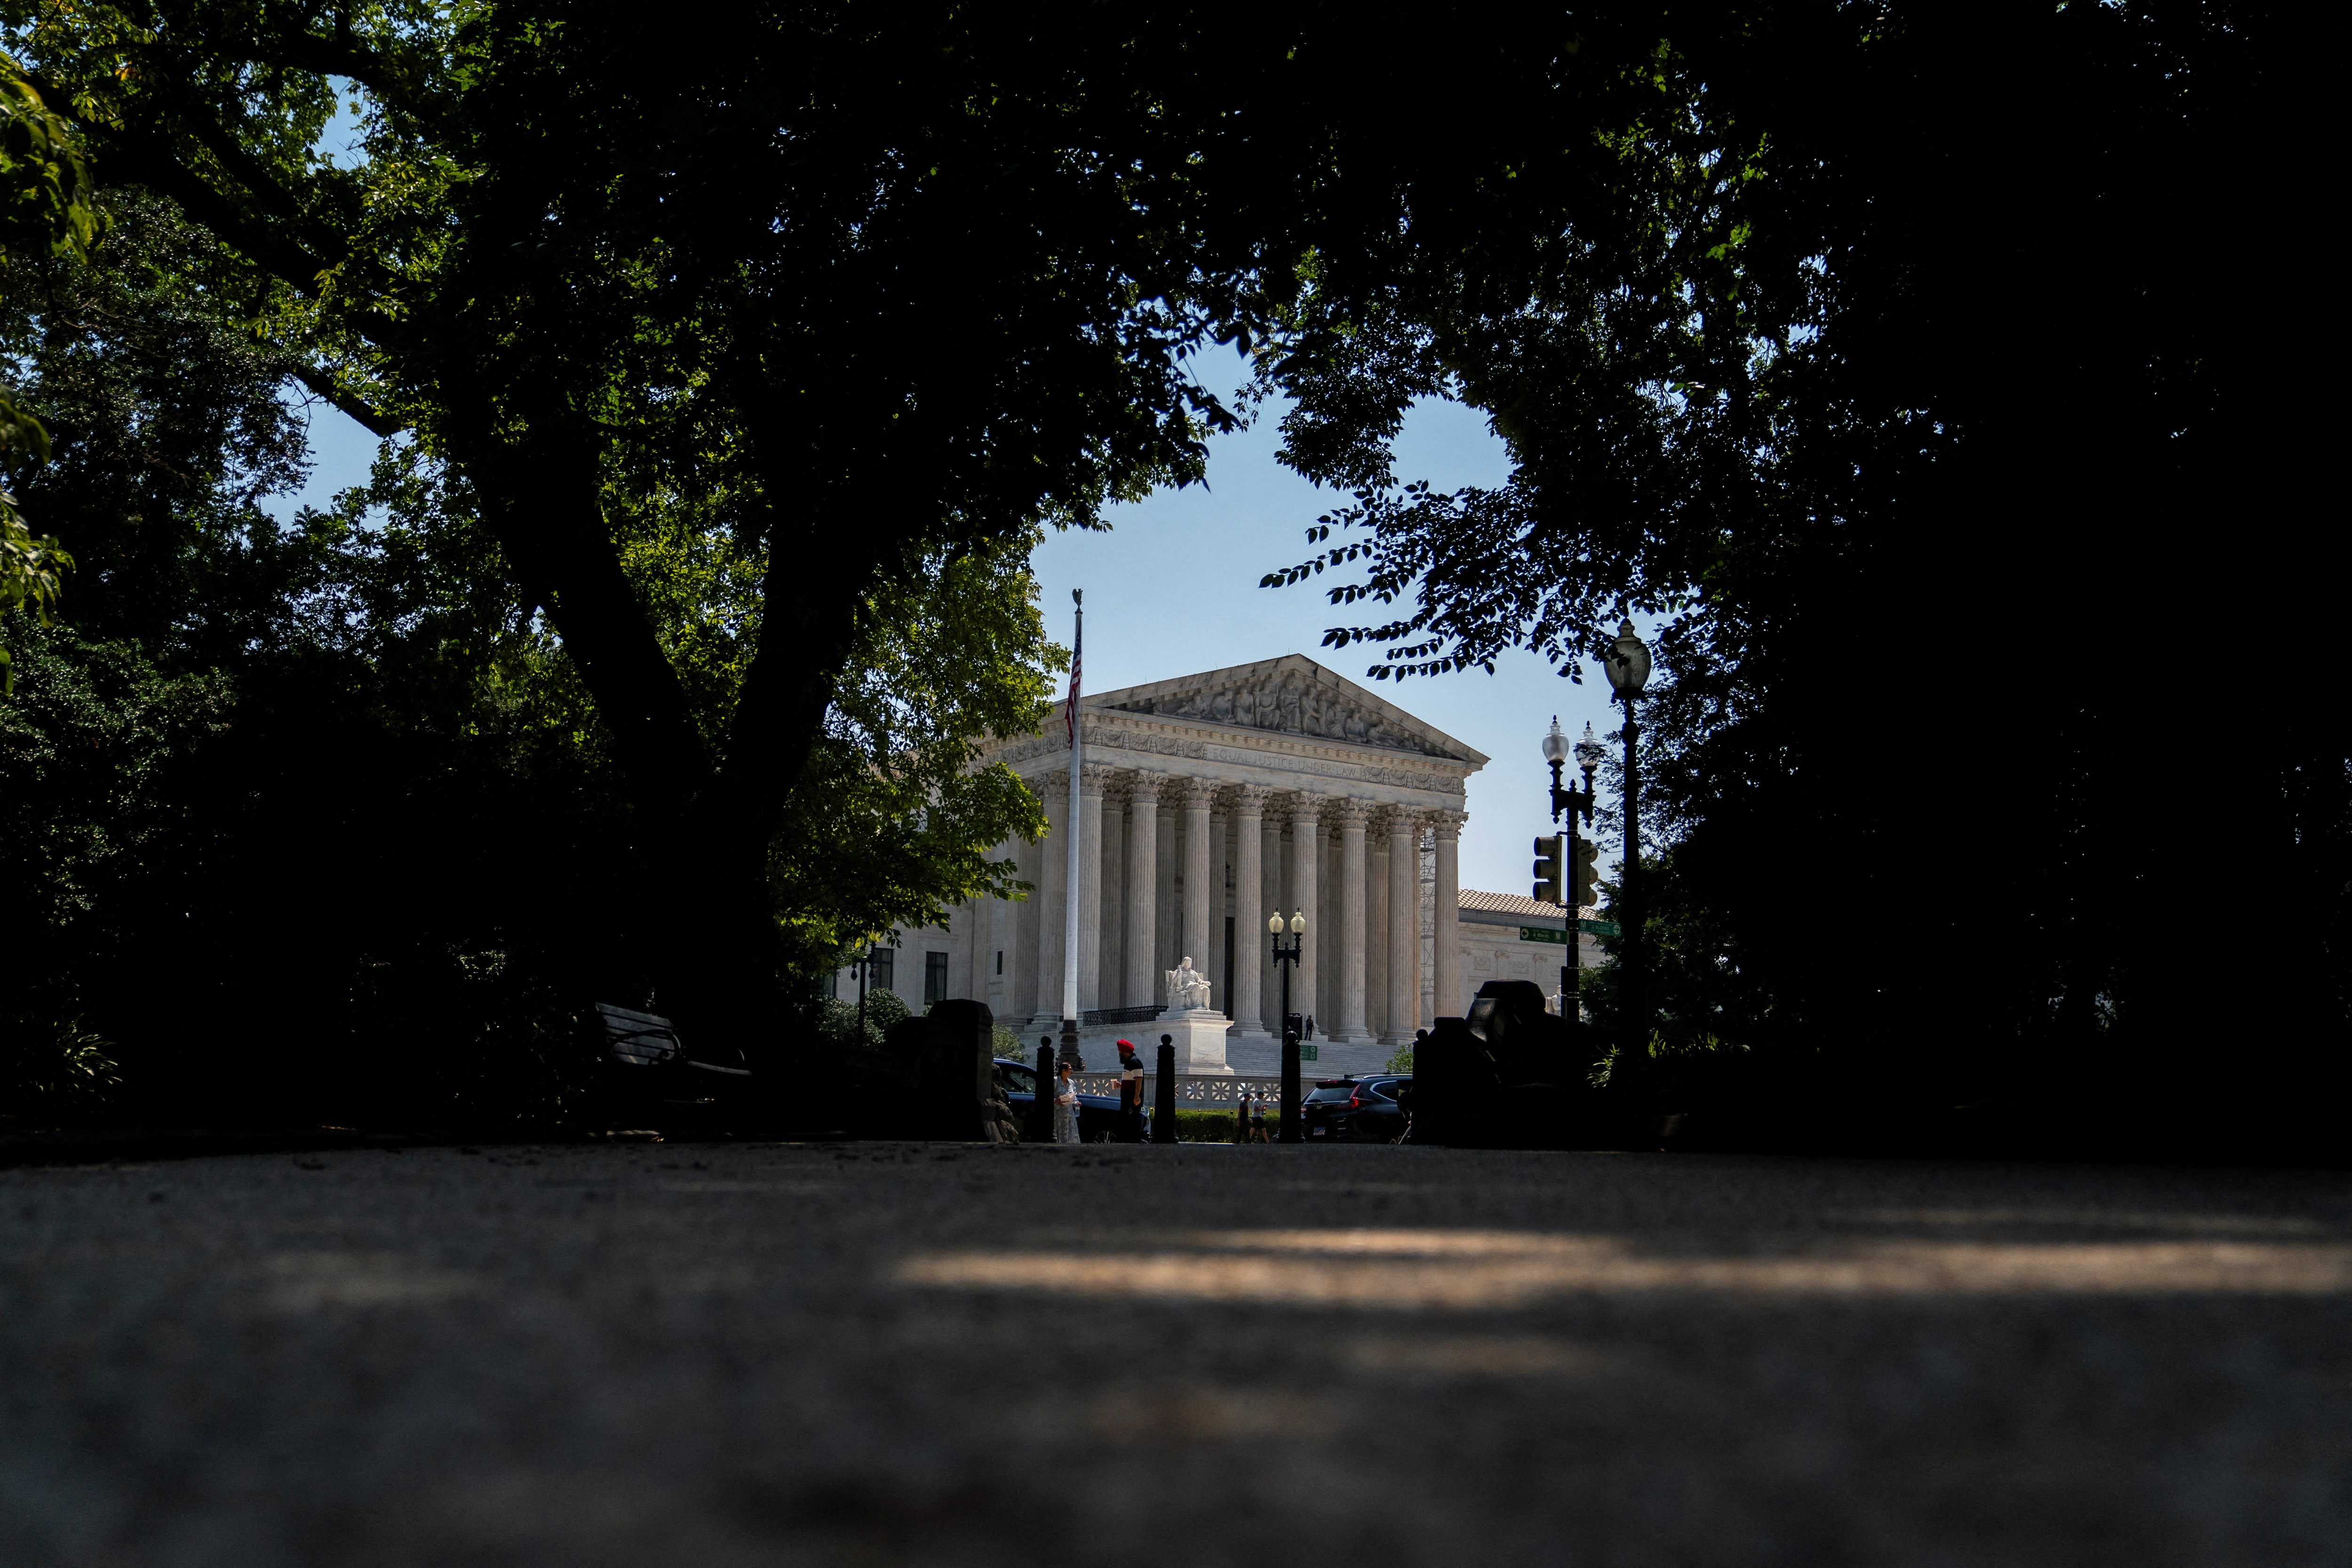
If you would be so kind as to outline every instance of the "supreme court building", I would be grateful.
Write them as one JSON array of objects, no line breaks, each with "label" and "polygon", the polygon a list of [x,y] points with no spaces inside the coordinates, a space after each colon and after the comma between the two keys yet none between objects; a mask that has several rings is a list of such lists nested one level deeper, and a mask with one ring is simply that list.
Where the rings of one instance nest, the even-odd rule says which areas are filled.
[{"label": "supreme court building", "polygon": [[[1223,1051],[1181,1063],[1187,1071],[1271,1072],[1278,1056],[1280,991],[1265,927],[1269,913],[1307,913],[1302,958],[1291,973],[1291,1010],[1315,1018],[1319,1072],[1374,1070],[1439,1012],[1458,1013],[1465,997],[1457,848],[1466,779],[1489,759],[1373,693],[1303,657],[1293,656],[1085,697],[1076,887],[1067,885],[1068,745],[1058,710],[1042,734],[994,739],[982,748],[982,764],[1003,762],[1030,784],[1051,821],[1046,841],[996,847],[1037,889],[1023,901],[986,900],[957,907],[942,926],[899,933],[895,966],[923,964],[921,997],[977,996],[1033,1044],[1059,1026],[1067,900],[1076,900],[1081,1049],[1090,1067],[1109,1062],[1114,1037],[1156,1046],[1151,1021],[1167,1002],[1165,973],[1185,958],[1212,983],[1211,1006],[1231,1019]],[[898,973],[891,985],[919,1011],[913,973]]]}]

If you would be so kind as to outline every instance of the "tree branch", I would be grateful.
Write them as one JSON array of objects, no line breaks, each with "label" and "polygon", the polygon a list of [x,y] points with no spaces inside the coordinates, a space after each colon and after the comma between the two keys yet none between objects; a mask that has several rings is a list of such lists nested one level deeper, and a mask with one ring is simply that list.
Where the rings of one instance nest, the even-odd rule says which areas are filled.
[{"label": "tree branch", "polygon": [[381,438],[387,438],[408,427],[404,422],[385,415],[341,388],[329,375],[305,365],[294,373],[310,389]]}]

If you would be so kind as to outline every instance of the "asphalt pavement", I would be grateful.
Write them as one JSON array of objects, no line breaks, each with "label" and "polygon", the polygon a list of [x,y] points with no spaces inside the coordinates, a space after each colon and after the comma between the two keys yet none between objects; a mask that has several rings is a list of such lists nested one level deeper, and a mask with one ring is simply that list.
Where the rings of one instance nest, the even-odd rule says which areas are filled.
[{"label": "asphalt pavement", "polygon": [[2352,1177],[2338,1173],[1328,1148],[635,1143],[244,1156],[0,1173],[0,1563],[243,1568],[679,1564],[1310,1564],[2165,1565],[2352,1563]]}]

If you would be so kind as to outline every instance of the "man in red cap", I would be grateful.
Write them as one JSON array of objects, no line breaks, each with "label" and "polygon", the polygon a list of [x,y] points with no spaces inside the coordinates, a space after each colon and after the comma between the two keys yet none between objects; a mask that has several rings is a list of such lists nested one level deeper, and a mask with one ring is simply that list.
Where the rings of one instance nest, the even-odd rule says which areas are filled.
[{"label": "man in red cap", "polygon": [[1143,1142],[1143,1112],[1145,1088],[1145,1072],[1132,1042],[1121,1038],[1117,1044],[1120,1063],[1121,1142],[1139,1143]]}]

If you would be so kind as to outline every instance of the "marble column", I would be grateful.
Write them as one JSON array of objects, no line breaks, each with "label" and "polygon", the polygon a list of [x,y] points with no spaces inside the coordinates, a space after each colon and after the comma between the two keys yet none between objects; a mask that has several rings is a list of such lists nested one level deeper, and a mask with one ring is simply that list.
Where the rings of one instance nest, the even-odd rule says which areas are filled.
[{"label": "marble column", "polygon": [[1102,851],[1096,866],[1099,879],[1098,976],[1094,1007],[1118,1007],[1124,973],[1123,946],[1127,786],[1126,775],[1116,773],[1103,789],[1099,835]]},{"label": "marble column", "polygon": [[1334,1043],[1360,1043],[1371,1037],[1366,1025],[1367,892],[1366,829],[1371,802],[1344,797],[1334,802],[1331,812],[1339,841],[1339,929],[1335,952],[1338,972],[1338,1005],[1328,1030]]},{"label": "marble column", "polygon": [[1234,835],[1235,960],[1234,969],[1234,993],[1225,1009],[1236,1022],[1234,1037],[1254,1040],[1265,1038],[1261,985],[1261,963],[1269,945],[1265,925],[1268,911],[1264,903],[1263,843],[1265,805],[1271,790],[1263,784],[1235,785],[1231,794]]},{"label": "marble column", "polygon": [[1389,941],[1387,957],[1388,1003],[1388,1042],[1393,1048],[1411,1045],[1421,1024],[1418,849],[1421,826],[1419,815],[1404,806],[1391,807],[1387,817],[1388,867],[1387,910]]},{"label": "marble column", "polygon": [[1026,891],[1005,906],[1006,963],[1004,1023],[1017,1030],[1025,1030],[1029,1019],[1038,1011],[1035,983],[1039,962],[1037,933],[1042,905],[1043,847],[1040,841],[1023,840],[1016,848],[1015,860],[1019,879],[1030,885]]},{"label": "marble column", "polygon": [[1033,782],[1033,788],[1041,786],[1048,827],[1041,845],[1035,900],[1036,952],[1034,1009],[1027,1033],[1056,1032],[1062,1005],[1067,886],[1066,868],[1068,773],[1064,768]]},{"label": "marble column", "polygon": [[1442,810],[1432,814],[1435,840],[1435,883],[1433,892],[1433,961],[1435,1012],[1440,1016],[1465,1016],[1467,1005],[1461,974],[1458,926],[1459,913],[1459,831],[1467,816],[1460,811]]},{"label": "marble column", "polygon": [[1389,839],[1386,828],[1388,807],[1376,807],[1367,837],[1366,910],[1366,1026],[1374,1041],[1387,1039],[1391,1032],[1390,1005],[1391,932],[1389,916]]},{"label": "marble column", "polygon": [[1134,1007],[1152,1005],[1160,979],[1154,969],[1157,943],[1159,798],[1168,775],[1154,772],[1137,772],[1130,784],[1128,836],[1127,910],[1125,933],[1126,972],[1121,1005]]},{"label": "marble column", "polygon": [[1319,895],[1323,844],[1318,816],[1326,803],[1323,796],[1305,792],[1295,792],[1290,802],[1292,869],[1290,879],[1293,898],[1308,921],[1292,980],[1291,1010],[1304,1016],[1317,1013],[1318,957],[1327,941]]},{"label": "marble column", "polygon": [[1082,1011],[1100,1008],[1103,870],[1102,816],[1106,791],[1117,770],[1103,764],[1087,763],[1081,770],[1080,793],[1078,917],[1079,963],[1077,1005]]},{"label": "marble column", "polygon": [[[1260,856],[1264,915],[1290,912],[1284,897],[1284,814],[1282,805],[1270,799],[1262,820]],[[1280,1021],[1276,1016],[1278,1001],[1278,981],[1272,960],[1270,942],[1263,932],[1256,949],[1260,981],[1258,1022],[1268,1035],[1279,1041]]]},{"label": "marble column", "polygon": [[[1183,860],[1184,900],[1179,959],[1189,956],[1203,974],[1216,973],[1222,966],[1209,939],[1213,897],[1222,893],[1222,868],[1213,866],[1211,817],[1215,785],[1206,779],[1187,778],[1178,785],[1178,795],[1185,812]],[[1229,1000],[1213,995],[1212,1005],[1222,1005]],[[1213,903],[1221,906],[1222,897],[1215,897]]]},{"label": "marble column", "polygon": [[1156,856],[1158,868],[1151,994],[1137,1005],[1165,1005],[1163,973],[1176,967],[1174,946],[1181,920],[1181,816],[1163,785],[1163,803],[1171,807],[1159,815]]}]

